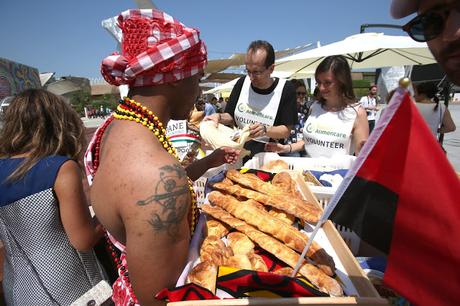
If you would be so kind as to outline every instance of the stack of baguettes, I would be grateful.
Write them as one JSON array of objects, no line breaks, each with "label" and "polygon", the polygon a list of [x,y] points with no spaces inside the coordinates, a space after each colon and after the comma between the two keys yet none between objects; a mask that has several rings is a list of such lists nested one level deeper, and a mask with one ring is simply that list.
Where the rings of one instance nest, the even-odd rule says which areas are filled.
[{"label": "stack of baguettes", "polygon": [[[209,217],[207,223],[207,233],[200,250],[200,263],[188,274],[188,282],[193,282],[214,292],[217,272],[217,266],[221,265],[244,269],[267,272],[268,268],[262,258],[254,252],[255,244],[270,253],[289,266],[272,272],[290,276],[308,240],[307,235],[299,230],[293,225],[296,219],[302,222],[316,223],[320,219],[321,211],[317,206],[304,200],[297,190],[296,184],[287,172],[282,172],[275,175],[271,183],[263,181],[254,174],[243,174],[236,170],[229,170],[224,180],[213,185],[214,190],[208,196],[210,204],[204,204],[201,208]],[[339,283],[332,277],[335,273],[334,261],[321,246],[314,241],[307,253],[308,260],[304,261],[299,272],[320,290],[333,296],[343,296],[343,291]],[[227,246],[221,239],[226,236]],[[231,228],[237,231],[230,232]]]}]

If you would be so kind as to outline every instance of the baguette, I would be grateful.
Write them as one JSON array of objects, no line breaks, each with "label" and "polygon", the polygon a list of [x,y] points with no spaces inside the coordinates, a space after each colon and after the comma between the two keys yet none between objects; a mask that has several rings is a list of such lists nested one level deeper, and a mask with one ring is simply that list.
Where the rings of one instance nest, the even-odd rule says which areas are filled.
[{"label": "baguette", "polygon": [[221,238],[223,237],[229,233],[229,229],[227,225],[225,225],[220,222],[216,220],[207,220],[206,223],[207,232],[207,236],[218,236],[216,237]]},{"label": "baguette", "polygon": [[[219,183],[215,183],[212,187],[239,197],[243,197],[255,200],[265,205],[268,205],[293,215],[300,219],[311,223],[315,223],[319,220],[321,213],[319,209],[304,201],[298,199],[297,203],[293,202],[292,198],[280,196],[268,196],[257,191],[241,187],[240,185],[230,185]],[[304,202],[306,203],[298,203],[300,202]]]},{"label": "baguette", "polygon": [[251,263],[252,267],[253,270],[263,272],[268,272],[268,268],[265,262],[261,256],[257,254],[253,253],[247,255]]},{"label": "baguette", "polygon": [[[266,212],[259,209],[253,204],[254,200],[249,200],[244,202],[240,202],[230,195],[225,195],[217,191],[212,191],[208,196],[209,202],[222,208],[236,217],[259,229],[261,231],[271,235],[284,243],[289,247],[301,254],[308,241],[308,237],[292,226],[287,224]],[[307,252],[307,256],[316,262],[325,273],[330,276],[334,275],[335,271],[335,265],[333,259],[314,241]]]},{"label": "baguette", "polygon": [[280,172],[275,175],[271,181],[272,185],[276,186],[282,189],[288,194],[295,197],[295,198],[302,199],[301,195],[297,189],[297,183],[292,179],[290,174],[286,172]]},{"label": "baguette", "polygon": [[[297,190],[296,184],[292,179],[290,175],[286,172],[280,172],[275,175],[271,181],[272,185],[277,186],[283,189],[286,193],[298,198],[302,199],[302,197]],[[295,222],[295,216],[292,215],[275,208],[269,211],[271,215],[276,217],[291,225]]]},{"label": "baguette", "polygon": [[[290,267],[284,267],[277,270],[273,271],[274,274],[283,275],[283,276],[287,276],[291,277],[291,276],[294,271],[294,269]],[[297,275],[299,275],[298,273]]]},{"label": "baguette", "polygon": [[295,221],[295,216],[294,216],[276,208],[273,208],[268,211],[268,212],[270,215],[280,220],[289,225],[293,225]]},{"label": "baguette", "polygon": [[207,236],[204,240],[201,246],[200,251],[200,259],[202,262],[207,261],[214,264],[218,266],[224,264],[227,258],[233,256],[233,251],[225,245],[223,241],[219,238],[215,236]]},{"label": "baguette", "polygon": [[226,266],[235,268],[248,270],[252,270],[252,264],[247,255],[243,254],[236,254],[232,256],[228,258],[227,258],[224,264]]},{"label": "baguette", "polygon": [[244,234],[239,232],[233,232],[227,235],[227,244],[232,250],[234,255],[247,255],[254,252],[254,248],[255,246],[253,242]]},{"label": "baguette", "polygon": [[[218,219],[232,227],[245,234],[262,248],[269,252],[282,261],[294,268],[299,259],[300,255],[276,239],[259,231],[245,222],[234,217],[223,209],[206,204],[201,207],[203,211],[217,219]],[[328,276],[319,269],[308,263],[304,262],[299,271],[299,273],[306,277],[320,290],[329,294],[332,296],[343,296],[343,291],[339,283],[334,279]]]}]

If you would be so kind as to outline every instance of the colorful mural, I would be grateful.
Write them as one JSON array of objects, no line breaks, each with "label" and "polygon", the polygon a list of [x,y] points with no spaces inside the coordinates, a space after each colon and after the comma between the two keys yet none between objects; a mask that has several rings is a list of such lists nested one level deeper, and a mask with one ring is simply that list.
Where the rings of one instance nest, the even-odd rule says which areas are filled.
[{"label": "colorful mural", "polygon": [[9,59],[0,58],[0,100],[8,96],[12,96],[26,89],[33,88],[41,88],[41,86],[38,69],[32,67],[8,60]]}]

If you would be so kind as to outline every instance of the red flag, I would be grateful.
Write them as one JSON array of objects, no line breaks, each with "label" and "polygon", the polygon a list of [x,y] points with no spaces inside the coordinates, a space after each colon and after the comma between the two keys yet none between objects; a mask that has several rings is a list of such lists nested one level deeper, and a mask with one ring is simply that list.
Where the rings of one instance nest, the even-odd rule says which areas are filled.
[{"label": "red flag", "polygon": [[333,199],[325,214],[325,219],[332,209],[330,219],[336,223],[351,228],[364,240],[388,254],[384,282],[390,287],[413,303],[423,305],[460,305],[460,182],[454,170],[406,91],[398,89],[383,116]]}]

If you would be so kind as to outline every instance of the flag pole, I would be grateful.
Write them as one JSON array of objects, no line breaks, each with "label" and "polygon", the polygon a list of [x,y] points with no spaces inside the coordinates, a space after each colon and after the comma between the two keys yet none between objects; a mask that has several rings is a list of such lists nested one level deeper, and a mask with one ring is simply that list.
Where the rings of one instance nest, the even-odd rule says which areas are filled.
[{"label": "flag pole", "polygon": [[[320,221],[318,221],[318,222],[309,238],[309,239],[305,247],[304,248],[300,257],[296,264],[296,265],[292,274],[291,277],[295,277],[295,276],[298,272],[302,264],[308,249],[309,249],[311,245],[313,242],[313,240],[317,233],[324,223],[323,219],[322,217]],[[307,224],[306,223],[304,229],[305,230],[307,226]]]}]

